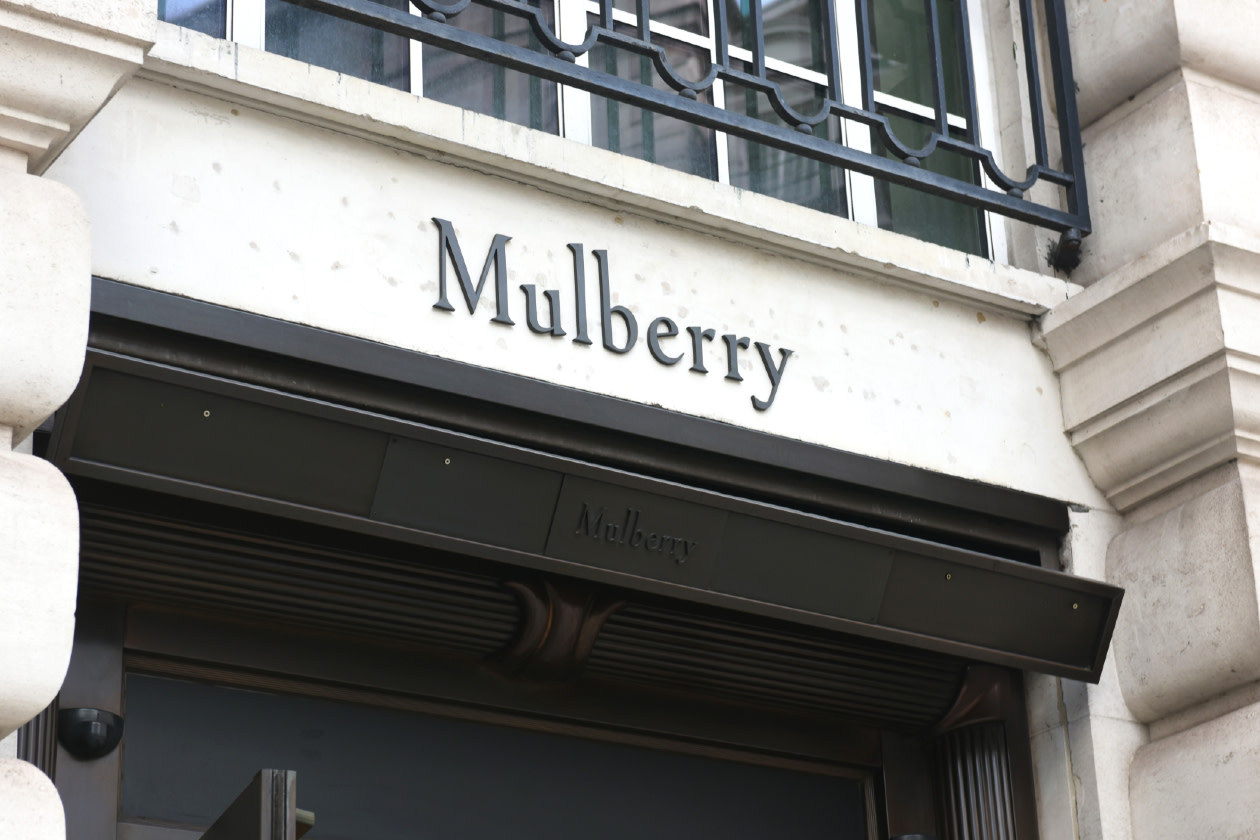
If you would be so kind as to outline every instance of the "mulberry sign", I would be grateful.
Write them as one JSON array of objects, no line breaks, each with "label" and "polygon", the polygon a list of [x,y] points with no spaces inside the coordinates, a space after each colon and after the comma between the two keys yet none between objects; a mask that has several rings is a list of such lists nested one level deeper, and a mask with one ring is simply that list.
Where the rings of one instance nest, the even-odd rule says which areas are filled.
[{"label": "mulberry sign", "polygon": [[[769,386],[764,399],[753,394],[750,401],[758,412],[771,408],[793,351],[733,333],[716,336],[716,330],[699,325],[681,326],[669,317],[659,316],[650,321],[643,335],[648,352],[656,362],[669,368],[689,359],[689,371],[706,376],[715,358],[725,357],[725,379],[739,382],[745,380],[740,371],[741,355],[755,348]],[[455,309],[448,294],[448,267],[452,268],[470,314],[475,312],[492,269],[495,274],[495,312],[490,322],[514,327],[508,284],[507,245],[511,237],[496,233],[475,286],[451,222],[434,217],[439,233],[438,269],[439,297],[433,308],[453,313]],[[572,300],[567,306],[560,291],[553,288],[540,293],[535,284],[522,284],[526,324],[532,333],[558,338],[569,336],[565,323],[573,325],[573,343],[591,346],[585,248],[581,243],[569,243],[574,263]],[[592,250],[598,273],[598,299],[600,339],[603,349],[618,354],[630,353],[639,344],[639,320],[629,308],[612,303],[609,257],[606,250]]]},{"label": "mulberry sign", "polygon": [[608,514],[608,509],[602,506],[595,508],[584,502],[574,533],[624,547],[632,551],[642,551],[667,556],[679,564],[685,563],[689,554],[696,548],[698,540],[661,533],[640,526],[641,510],[630,507],[624,508],[624,521]]}]

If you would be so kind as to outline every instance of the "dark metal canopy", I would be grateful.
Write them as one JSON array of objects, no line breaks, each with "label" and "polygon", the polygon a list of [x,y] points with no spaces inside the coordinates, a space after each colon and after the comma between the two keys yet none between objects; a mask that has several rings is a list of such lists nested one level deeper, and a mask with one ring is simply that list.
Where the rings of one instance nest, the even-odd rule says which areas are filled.
[{"label": "dark metal canopy", "polygon": [[[764,435],[127,286],[99,279],[94,286],[92,346],[80,388],[60,418],[49,456],[70,475],[144,488],[632,590],[995,663],[1097,681],[1123,593],[1116,587],[1042,568],[1067,524],[1062,503]],[[534,414],[554,427],[585,429],[563,448],[530,431]]]}]

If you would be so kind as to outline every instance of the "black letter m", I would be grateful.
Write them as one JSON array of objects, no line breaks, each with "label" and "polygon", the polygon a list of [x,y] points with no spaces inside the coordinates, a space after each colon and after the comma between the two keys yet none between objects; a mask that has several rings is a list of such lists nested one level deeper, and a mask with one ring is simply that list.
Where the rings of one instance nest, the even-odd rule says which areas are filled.
[{"label": "black letter m", "polygon": [[433,218],[439,229],[439,300],[433,307],[445,311],[455,311],[447,296],[447,256],[455,269],[464,298],[471,314],[475,311],[491,268],[495,269],[497,306],[493,322],[514,325],[509,315],[509,305],[507,291],[507,272],[505,246],[511,237],[500,234],[495,235],[477,285],[473,287],[472,280],[451,222],[441,219]]}]

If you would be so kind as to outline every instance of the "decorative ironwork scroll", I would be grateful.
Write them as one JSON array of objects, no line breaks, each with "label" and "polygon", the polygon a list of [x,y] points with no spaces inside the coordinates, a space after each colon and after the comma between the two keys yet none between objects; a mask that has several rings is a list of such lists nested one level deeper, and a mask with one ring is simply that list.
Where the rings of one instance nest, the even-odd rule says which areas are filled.
[{"label": "decorative ironwork scroll", "polygon": [[[963,112],[956,120],[946,108],[946,54],[935,0],[924,0],[934,106],[926,141],[914,147],[898,136],[890,123],[889,108],[877,103],[872,17],[875,0],[855,0],[861,72],[861,102],[843,101],[840,73],[841,61],[835,27],[837,0],[823,0],[819,23],[827,85],[819,107],[806,114],[791,105],[772,69],[768,70],[763,0],[748,0],[745,42],[752,60],[732,56],[726,37],[728,12],[723,2],[713,3],[713,49],[708,71],[700,79],[686,79],[668,61],[666,49],[650,26],[650,0],[636,0],[636,23],[632,26],[614,23],[614,0],[598,0],[598,14],[580,43],[567,43],[556,34],[544,10],[526,0],[413,0],[421,15],[364,0],[291,0],[297,5],[499,66],[832,165],[1076,236],[1090,231],[1079,130],[1063,0],[1040,0],[1046,23],[1050,56],[1046,68],[1038,54],[1034,0],[1017,0],[1023,28],[1024,62],[1035,161],[1022,173],[1010,174],[1000,167],[992,150],[981,145],[978,128],[975,71],[965,2],[957,3],[961,21],[957,57],[963,90]],[[511,43],[458,26],[460,15],[474,4],[526,21],[537,48]],[[650,62],[667,90],[587,66],[580,59],[598,46],[620,49]],[[782,124],[776,124],[702,101],[719,80],[765,96]],[[815,129],[834,117],[870,129],[873,140],[888,152],[882,155],[816,135]],[[942,151],[970,161],[987,175],[990,187],[935,172],[922,164],[931,156]],[[1051,166],[1041,77],[1044,69],[1051,74],[1063,165]],[[1041,182],[1061,188],[1065,208],[1028,201],[1027,192]]]}]

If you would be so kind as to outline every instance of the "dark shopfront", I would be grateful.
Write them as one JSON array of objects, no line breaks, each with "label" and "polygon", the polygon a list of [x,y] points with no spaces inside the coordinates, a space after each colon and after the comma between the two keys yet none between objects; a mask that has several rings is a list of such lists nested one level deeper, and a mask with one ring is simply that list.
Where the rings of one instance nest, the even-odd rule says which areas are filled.
[{"label": "dark shopfront", "polygon": [[48,456],[73,479],[80,500],[82,543],[76,649],[58,707],[116,712],[124,720],[122,745],[97,758],[72,757],[50,711],[24,729],[19,748],[53,775],[66,803],[68,838],[196,838],[263,767],[297,771],[297,805],[316,814],[309,838],[626,837],[1036,838],[1038,827],[1020,670],[1097,681],[1120,603],[1119,589],[1053,571],[1067,518],[1061,503],[98,280],[84,381],[46,441]]}]

